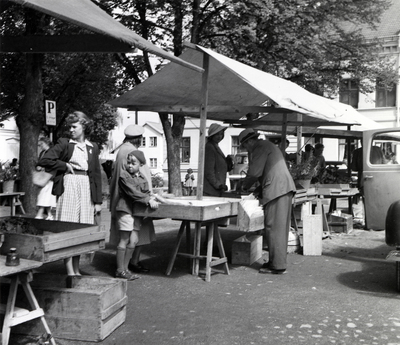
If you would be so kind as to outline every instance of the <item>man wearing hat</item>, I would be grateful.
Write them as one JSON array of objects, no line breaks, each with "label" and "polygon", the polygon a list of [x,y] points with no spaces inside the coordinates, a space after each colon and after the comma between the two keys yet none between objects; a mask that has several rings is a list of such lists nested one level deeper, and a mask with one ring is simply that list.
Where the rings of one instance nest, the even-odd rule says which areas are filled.
[{"label": "man wearing hat", "polygon": [[287,264],[287,252],[288,236],[291,223],[291,215],[292,199],[296,190],[294,182],[290,174],[281,151],[278,147],[269,141],[258,139],[258,133],[251,129],[246,129],[239,134],[239,139],[240,145],[248,151],[250,159],[248,172],[242,183],[242,190],[248,190],[257,180],[261,186],[261,192],[259,198],[264,210],[264,222],[266,238],[269,254],[269,261],[262,266],[259,273],[265,273],[282,274],[286,272]]},{"label": "man wearing hat", "polygon": [[[125,170],[128,154],[140,147],[142,142],[142,137],[144,130],[142,126],[136,125],[128,125],[124,131],[125,137],[122,145],[118,149],[118,153],[113,167],[113,171],[110,183],[110,209],[112,217],[111,221],[110,242],[115,245],[119,242],[116,218],[116,206],[120,197],[118,183],[122,170]],[[151,222],[149,222],[144,225],[139,233],[139,240],[135,248],[129,267],[132,272],[139,273],[145,273],[150,271],[139,262],[142,246],[150,243],[155,240],[155,232]],[[150,168],[145,164],[138,170],[148,181],[150,191],[152,192],[152,186]]]},{"label": "man wearing hat", "polygon": [[203,194],[207,196],[214,196],[221,197],[223,192],[227,190],[226,181],[228,169],[228,164],[227,159],[218,144],[224,137],[224,133],[227,127],[214,123],[209,128],[207,142],[205,146],[204,178]]}]

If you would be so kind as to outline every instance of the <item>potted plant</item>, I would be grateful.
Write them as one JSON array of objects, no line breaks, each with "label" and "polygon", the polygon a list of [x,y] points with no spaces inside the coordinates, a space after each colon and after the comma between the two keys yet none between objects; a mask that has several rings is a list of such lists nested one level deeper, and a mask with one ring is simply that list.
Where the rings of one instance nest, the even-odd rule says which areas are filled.
[{"label": "potted plant", "polygon": [[315,157],[311,155],[306,161],[299,164],[292,164],[289,170],[291,174],[294,181],[301,185],[303,188],[308,189],[310,185],[312,178],[318,174],[318,161]]},{"label": "potted plant", "polygon": [[14,186],[15,182],[19,177],[19,168],[17,164],[13,165],[8,161],[4,162],[1,162],[0,167],[1,167],[0,174],[0,180],[3,184],[3,192],[6,193],[12,193],[14,190]]}]

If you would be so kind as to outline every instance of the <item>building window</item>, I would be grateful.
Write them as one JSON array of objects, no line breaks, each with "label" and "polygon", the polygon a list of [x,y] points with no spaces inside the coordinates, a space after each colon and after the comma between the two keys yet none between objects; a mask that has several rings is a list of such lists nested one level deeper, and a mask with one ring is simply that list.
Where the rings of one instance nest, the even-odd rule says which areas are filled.
[{"label": "building window", "polygon": [[144,147],[146,147],[146,138],[144,137],[142,137],[142,142],[141,146]]},{"label": "building window", "polygon": [[157,158],[150,158],[150,166],[148,167],[153,168],[157,168]]},{"label": "building window", "polygon": [[339,92],[339,101],[342,103],[347,104],[355,108],[358,108],[359,95],[359,91],[358,84],[353,80],[347,79],[340,81]]},{"label": "building window", "polygon": [[232,151],[232,155],[236,155],[237,153],[246,152],[246,150],[241,148],[240,145],[239,141],[239,137],[237,136],[231,136],[232,140],[232,148],[231,153]]},{"label": "building window", "polygon": [[382,85],[381,83],[377,82],[376,93],[376,107],[392,107],[396,106],[396,84],[393,84],[389,86]]},{"label": "building window", "polygon": [[157,137],[150,137],[150,147],[157,147]]},{"label": "building window", "polygon": [[182,140],[180,149],[181,161],[183,163],[190,163],[190,137],[183,137]]}]

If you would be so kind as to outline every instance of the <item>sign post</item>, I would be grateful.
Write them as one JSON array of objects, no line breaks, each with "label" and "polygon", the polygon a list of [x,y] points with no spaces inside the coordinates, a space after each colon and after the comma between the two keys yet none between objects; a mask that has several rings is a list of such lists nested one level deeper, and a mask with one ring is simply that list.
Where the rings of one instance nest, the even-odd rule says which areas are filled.
[{"label": "sign post", "polygon": [[[49,126],[56,126],[56,103],[55,101],[45,100],[45,109],[46,125]],[[53,129],[54,128],[50,127],[50,140],[53,141]]]}]

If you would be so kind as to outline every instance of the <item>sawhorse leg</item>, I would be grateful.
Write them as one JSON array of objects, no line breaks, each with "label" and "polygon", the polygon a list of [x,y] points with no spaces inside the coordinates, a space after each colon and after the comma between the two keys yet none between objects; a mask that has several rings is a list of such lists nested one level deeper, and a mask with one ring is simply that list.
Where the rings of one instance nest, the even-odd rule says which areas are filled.
[{"label": "sawhorse leg", "polygon": [[[10,335],[12,327],[25,322],[38,318],[40,318],[41,321],[52,345],[56,345],[55,341],[52,335],[44,316],[44,312],[40,307],[29,283],[31,279],[31,273],[20,273],[12,276],[11,281],[7,303],[5,316],[2,331],[2,345],[8,345]],[[28,314],[18,317],[14,317],[14,310],[18,286],[19,282],[21,284],[27,297],[32,309]]]},{"label": "sawhorse leg", "polygon": [[170,260],[165,274],[168,275],[170,275],[177,255],[184,232],[185,229],[185,227],[188,232],[187,227],[189,227],[189,235],[190,233],[190,222],[186,221],[182,221],[178,234],[176,243]]}]

